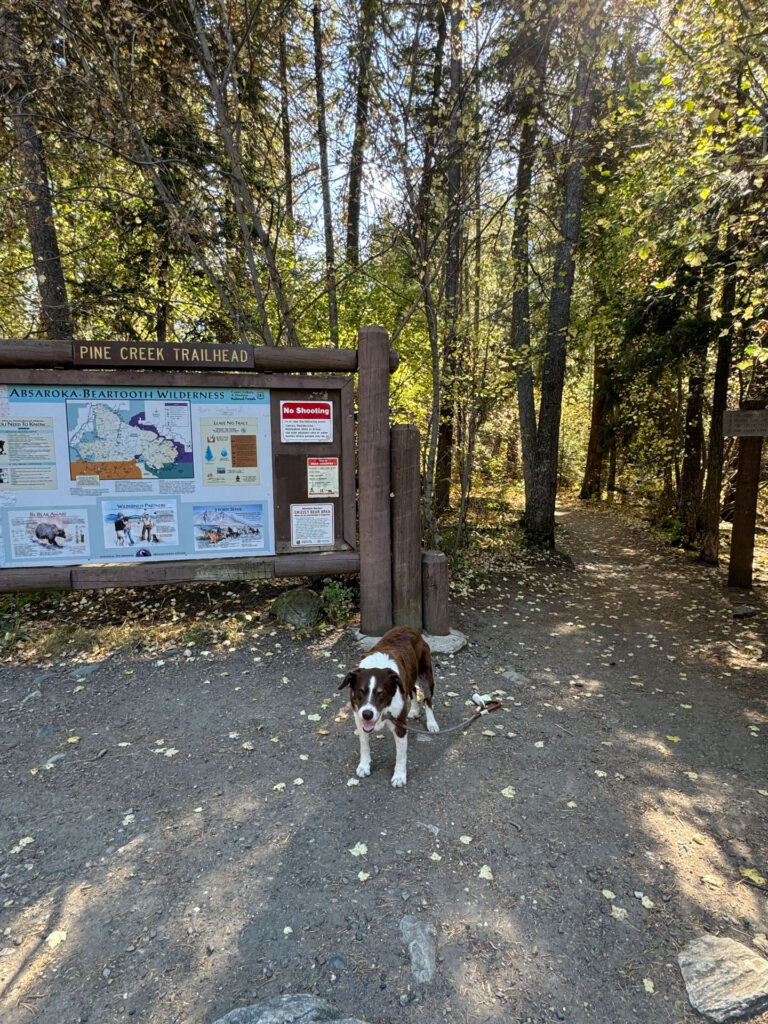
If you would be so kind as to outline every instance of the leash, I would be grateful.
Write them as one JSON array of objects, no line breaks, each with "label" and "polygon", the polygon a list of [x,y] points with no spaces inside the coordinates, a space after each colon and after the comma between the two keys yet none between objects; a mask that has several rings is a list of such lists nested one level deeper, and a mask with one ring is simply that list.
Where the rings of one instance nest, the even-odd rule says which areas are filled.
[{"label": "leash", "polygon": [[472,699],[478,708],[469,719],[450,728],[442,729],[436,734],[423,729],[405,724],[404,728],[408,731],[431,737],[438,737],[449,734],[460,729],[466,729],[482,717],[502,707],[501,700],[494,700],[488,695],[480,695],[473,692]]}]

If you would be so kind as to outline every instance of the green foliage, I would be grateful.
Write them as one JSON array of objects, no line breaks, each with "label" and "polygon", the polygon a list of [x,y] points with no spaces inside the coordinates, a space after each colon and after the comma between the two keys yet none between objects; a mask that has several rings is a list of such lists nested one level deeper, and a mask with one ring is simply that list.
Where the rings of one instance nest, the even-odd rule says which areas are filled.
[{"label": "green foliage", "polygon": [[342,581],[332,578],[323,578],[323,588],[320,595],[324,617],[333,625],[342,626],[347,624],[353,613],[355,605],[355,594],[352,588],[345,585]]}]

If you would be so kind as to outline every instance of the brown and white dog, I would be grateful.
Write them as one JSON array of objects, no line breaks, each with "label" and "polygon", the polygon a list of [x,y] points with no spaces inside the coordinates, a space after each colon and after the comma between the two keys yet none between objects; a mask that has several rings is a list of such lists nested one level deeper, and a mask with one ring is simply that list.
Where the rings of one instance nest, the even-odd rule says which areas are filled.
[{"label": "brown and white dog", "polygon": [[395,627],[384,635],[355,668],[346,675],[339,689],[350,686],[350,703],[353,710],[360,746],[360,760],[355,773],[361,778],[370,775],[371,767],[369,735],[388,726],[393,732],[396,750],[396,761],[391,783],[393,787],[405,787],[407,780],[407,735],[405,726],[406,718],[418,715],[416,703],[416,684],[422,692],[426,711],[426,724],[429,732],[436,733],[440,731],[431,708],[434,686],[430,650],[420,633],[415,629],[408,627]]}]

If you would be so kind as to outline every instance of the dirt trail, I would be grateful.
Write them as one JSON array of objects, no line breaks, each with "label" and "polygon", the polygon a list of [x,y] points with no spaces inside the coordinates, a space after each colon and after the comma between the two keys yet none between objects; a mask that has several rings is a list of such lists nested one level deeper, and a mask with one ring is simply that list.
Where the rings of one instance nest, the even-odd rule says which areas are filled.
[{"label": "dirt trail", "polygon": [[[0,1019],[5,1024],[140,1021],[156,1024],[209,1024],[233,1007],[285,992],[313,991],[371,1024],[426,1022],[569,1022],[694,1021],[675,961],[679,946],[707,930],[749,943],[768,929],[768,894],[741,879],[740,866],[768,873],[768,788],[765,614],[738,621],[717,573],[697,565],[611,513],[570,506],[559,515],[559,545],[574,561],[519,565],[455,596],[452,622],[470,636],[471,648],[437,660],[436,715],[444,727],[466,718],[471,689],[503,690],[504,708],[469,731],[410,743],[408,788],[397,792],[388,785],[395,756],[390,738],[373,743],[373,774],[353,786],[357,745],[338,681],[360,655],[349,630],[297,642],[289,631],[252,621],[240,642],[189,658],[177,650],[147,661],[117,657],[96,666],[0,669]],[[432,984],[415,984],[398,928],[404,913],[430,920],[438,929],[438,960]]]}]

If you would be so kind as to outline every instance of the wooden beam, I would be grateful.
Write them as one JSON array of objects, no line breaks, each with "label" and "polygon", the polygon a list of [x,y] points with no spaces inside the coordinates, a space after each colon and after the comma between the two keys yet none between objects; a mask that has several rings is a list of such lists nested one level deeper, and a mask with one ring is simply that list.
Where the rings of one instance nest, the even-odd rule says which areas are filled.
[{"label": "wooden beam", "polygon": [[27,386],[94,387],[176,387],[189,389],[197,387],[267,389],[285,388],[318,391],[342,388],[347,378],[341,377],[256,373],[220,372],[172,372],[149,370],[66,370],[21,368],[23,369],[0,369],[0,384]]},{"label": "wooden beam", "polygon": [[450,631],[448,613],[448,598],[449,592],[447,559],[444,553],[437,551],[426,551],[422,557],[423,581],[423,628],[426,633],[436,636],[447,635]]},{"label": "wooden beam", "polygon": [[392,545],[393,603],[393,624],[422,629],[420,470],[420,444],[419,431],[415,426],[399,424],[391,428]]},{"label": "wooden beam", "polygon": [[360,561],[358,552],[311,553],[253,558],[207,559],[147,562],[113,563],[94,565],[0,569],[0,592],[56,590],[83,590],[122,587],[139,587],[186,583],[231,582],[283,577],[314,575],[319,576],[359,572]]},{"label": "wooden beam", "polygon": [[[358,366],[358,352],[353,349],[253,346],[254,363],[253,372],[314,372],[355,373]],[[74,367],[73,342],[65,340],[0,339],[0,368],[57,367]],[[390,371],[394,372],[399,363],[399,355],[394,351],[389,354]],[[103,344],[125,344],[108,338]],[[207,370],[192,371],[194,376],[201,375]],[[129,342],[135,347],[137,342]],[[116,365],[124,367],[124,362]]]},{"label": "wooden beam", "polygon": [[389,367],[389,340],[386,330],[377,326],[369,326],[359,330],[358,408],[360,585],[361,631],[366,635],[380,636],[392,627],[392,574],[390,536]]}]

